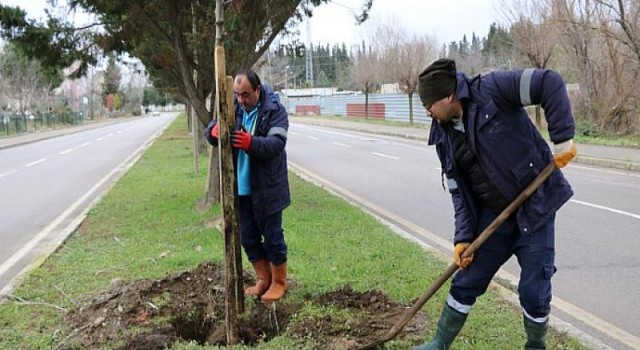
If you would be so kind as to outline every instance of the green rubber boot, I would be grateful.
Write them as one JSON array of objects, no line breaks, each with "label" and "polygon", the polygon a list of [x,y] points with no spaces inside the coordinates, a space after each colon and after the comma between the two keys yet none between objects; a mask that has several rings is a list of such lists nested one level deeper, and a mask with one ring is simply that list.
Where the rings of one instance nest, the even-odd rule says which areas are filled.
[{"label": "green rubber boot", "polygon": [[546,337],[548,321],[541,323],[537,323],[531,320],[525,316],[523,316],[523,320],[525,331],[527,335],[527,340],[524,347],[525,350],[546,350],[545,337]]},{"label": "green rubber boot", "polygon": [[468,315],[460,313],[445,304],[441,315],[438,324],[436,335],[429,343],[419,347],[414,347],[413,350],[449,350],[451,344],[463,326]]}]

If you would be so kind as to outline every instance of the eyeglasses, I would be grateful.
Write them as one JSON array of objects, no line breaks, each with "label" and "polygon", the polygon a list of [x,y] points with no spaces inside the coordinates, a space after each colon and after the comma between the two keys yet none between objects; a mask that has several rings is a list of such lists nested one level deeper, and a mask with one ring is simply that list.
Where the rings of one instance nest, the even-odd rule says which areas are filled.
[{"label": "eyeglasses", "polygon": [[424,105],[424,107],[427,111],[427,113],[428,111],[430,115],[431,113],[431,109],[433,106],[437,101],[435,101]]},{"label": "eyeglasses", "polygon": [[434,105],[439,102],[448,98],[448,96],[443,98],[432,102],[424,105],[425,109],[431,114],[431,110]]}]

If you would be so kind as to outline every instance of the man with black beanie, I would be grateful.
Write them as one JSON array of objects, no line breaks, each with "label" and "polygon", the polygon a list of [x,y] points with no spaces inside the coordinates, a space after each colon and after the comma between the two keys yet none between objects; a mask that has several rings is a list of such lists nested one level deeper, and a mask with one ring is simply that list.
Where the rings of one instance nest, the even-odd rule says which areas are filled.
[{"label": "man with black beanie", "polygon": [[[463,252],[469,245],[522,191],[552,160],[559,169],[565,166],[577,155],[573,141],[575,129],[570,103],[563,80],[555,71],[544,69],[528,69],[508,71],[495,71],[469,79],[464,73],[457,72],[455,61],[448,59],[439,59],[428,66],[419,76],[418,92],[422,103],[433,121],[428,143],[435,146],[453,203],[455,214],[454,259],[460,268],[454,277],[433,340],[416,350],[447,350],[460,331],[476,299],[485,292],[495,273],[514,254],[522,268],[518,288],[527,338],[524,349],[546,349],[545,341],[551,301],[551,278],[555,271],[555,213],[572,196],[573,191],[560,170],[556,170],[510,218],[506,220],[472,256],[462,259]],[[554,143],[553,152],[531,121],[523,106],[540,104],[545,111],[550,139]]]},{"label": "man with black beanie", "polygon": [[429,107],[435,102],[448,96],[455,93],[456,85],[456,68],[454,60],[442,59],[436,61],[427,67],[419,76],[418,93],[424,106]]}]

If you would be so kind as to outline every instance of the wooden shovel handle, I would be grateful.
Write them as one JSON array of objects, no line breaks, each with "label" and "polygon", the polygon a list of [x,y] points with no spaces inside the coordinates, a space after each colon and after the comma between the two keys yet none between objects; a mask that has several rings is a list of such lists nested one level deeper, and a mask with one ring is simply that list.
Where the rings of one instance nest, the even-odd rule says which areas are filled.
[{"label": "wooden shovel handle", "polygon": [[[462,255],[462,259],[466,258],[475,253],[480,246],[493,234],[495,230],[511,216],[537,189],[557,168],[553,161],[542,170],[542,171],[494,220],[491,224],[484,229],[480,234],[466,249]],[[357,350],[373,349],[394,338],[415,315],[422,307],[447,281],[458,269],[458,264],[452,263],[436,280],[414,304],[411,308],[407,310],[382,339],[372,342],[361,347]]]}]

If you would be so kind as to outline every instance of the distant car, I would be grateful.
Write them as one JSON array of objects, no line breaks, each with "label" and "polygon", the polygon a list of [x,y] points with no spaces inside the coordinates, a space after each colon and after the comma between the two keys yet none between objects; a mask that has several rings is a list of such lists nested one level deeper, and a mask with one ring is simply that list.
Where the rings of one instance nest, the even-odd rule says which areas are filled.
[{"label": "distant car", "polygon": [[153,111],[152,114],[152,116],[160,116],[160,112],[158,111]]}]

